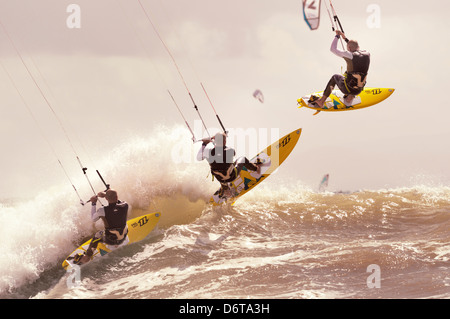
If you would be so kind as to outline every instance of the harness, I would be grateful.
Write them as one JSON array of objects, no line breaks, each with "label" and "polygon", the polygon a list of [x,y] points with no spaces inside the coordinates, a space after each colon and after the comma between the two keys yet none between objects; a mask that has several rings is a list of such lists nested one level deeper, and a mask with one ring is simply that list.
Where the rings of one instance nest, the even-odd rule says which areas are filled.
[{"label": "harness", "polygon": [[235,150],[227,147],[223,148],[219,147],[215,147],[215,148],[211,150],[209,155],[207,159],[210,166],[213,177],[217,178],[220,183],[226,183],[234,180],[237,176],[237,170],[235,164],[232,160],[235,154]]},{"label": "harness", "polygon": [[128,228],[126,224],[125,228],[120,228],[106,229],[104,235],[104,239],[106,244],[111,245],[118,245],[122,244],[125,240],[128,233]]},{"label": "harness", "polygon": [[128,208],[128,204],[119,200],[116,204],[111,204],[105,207],[104,206],[106,223],[105,231],[103,235],[106,244],[115,245],[119,245],[125,240],[128,233],[128,228],[126,223],[127,217]]},{"label": "harness", "polygon": [[227,175],[223,175],[221,172],[217,171],[211,171],[212,175],[212,179],[214,182],[214,177],[216,177],[220,183],[227,183],[233,181],[237,176],[238,175],[236,166],[233,164],[232,164],[227,171]]},{"label": "harness", "polygon": [[347,90],[347,91],[351,93],[355,91],[361,92],[363,88],[364,88],[366,84],[367,74],[360,72],[345,72],[344,77],[344,83]]},{"label": "harness", "polygon": [[345,74],[344,84],[348,92],[352,93],[355,92],[360,93],[366,84],[367,75],[370,63],[370,53],[366,51],[358,51],[352,52],[353,57],[352,60],[347,60],[347,68],[348,70]]}]

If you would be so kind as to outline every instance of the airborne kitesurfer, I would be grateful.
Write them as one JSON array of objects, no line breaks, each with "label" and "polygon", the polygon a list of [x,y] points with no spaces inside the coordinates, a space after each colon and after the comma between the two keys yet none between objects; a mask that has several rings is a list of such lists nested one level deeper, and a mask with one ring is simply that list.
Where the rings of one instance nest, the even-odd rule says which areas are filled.
[{"label": "airborne kitesurfer", "polygon": [[[347,69],[345,76],[338,74],[333,75],[327,85],[321,98],[316,96],[312,96],[309,102],[314,104],[318,107],[322,108],[326,100],[329,96],[336,85],[345,94],[344,98],[346,103],[350,104],[357,95],[363,90],[366,83],[367,76],[370,63],[370,52],[360,49],[357,41],[347,39],[342,31],[337,30],[336,35],[331,45],[330,50],[336,55],[343,58],[347,64]],[[347,51],[342,51],[337,48],[338,41],[341,36],[347,43]]]},{"label": "airborne kitesurfer", "polygon": [[220,182],[221,186],[219,193],[220,197],[228,195],[229,188],[228,183],[233,182],[238,177],[241,170],[245,167],[249,170],[252,171],[260,172],[261,163],[252,164],[246,157],[242,157],[234,161],[233,159],[235,155],[235,150],[226,146],[226,133],[218,133],[212,138],[206,138],[202,140],[202,146],[197,156],[197,160],[201,161],[206,159],[210,165],[212,175]]}]

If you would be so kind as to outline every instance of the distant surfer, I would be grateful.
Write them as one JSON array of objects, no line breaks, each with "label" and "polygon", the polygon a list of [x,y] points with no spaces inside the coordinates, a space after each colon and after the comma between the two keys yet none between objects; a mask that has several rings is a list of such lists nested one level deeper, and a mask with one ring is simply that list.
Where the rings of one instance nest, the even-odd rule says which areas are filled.
[{"label": "distant surfer", "polygon": [[202,140],[202,145],[197,156],[197,160],[201,161],[206,159],[210,165],[212,175],[220,182],[221,186],[219,193],[219,197],[230,196],[228,183],[233,182],[238,177],[241,170],[245,167],[249,170],[260,173],[260,167],[262,163],[253,164],[245,157],[241,157],[234,162],[235,150],[226,146],[226,133],[218,133],[212,138],[206,138]]},{"label": "distant surfer", "polygon": [[[128,210],[129,207],[127,203],[118,199],[118,195],[116,191],[109,188],[106,192],[101,192],[91,197],[90,202],[92,203],[91,214],[91,219],[95,222],[100,219],[104,222],[105,230],[100,231],[95,234],[88,248],[85,253],[75,256],[74,261],[77,264],[83,264],[91,259],[94,251],[101,241],[107,245],[112,245],[117,246],[122,244],[127,240],[128,230],[127,224]],[[98,197],[105,198],[108,202],[108,206],[102,206],[97,211],[96,206],[97,199]]]},{"label": "distant surfer", "polygon": [[[344,94],[345,101],[349,106],[353,100],[364,88],[366,81],[370,63],[370,53],[364,50],[360,50],[358,42],[354,40],[348,40],[343,32],[337,29],[336,35],[331,45],[331,52],[340,57],[344,58],[347,64],[347,69],[345,76],[338,74],[333,75],[327,85],[321,98],[316,96],[312,96],[309,102],[321,108],[323,107],[326,100],[330,95],[336,84]],[[347,51],[342,51],[337,48],[338,41],[341,36],[347,43]]]}]

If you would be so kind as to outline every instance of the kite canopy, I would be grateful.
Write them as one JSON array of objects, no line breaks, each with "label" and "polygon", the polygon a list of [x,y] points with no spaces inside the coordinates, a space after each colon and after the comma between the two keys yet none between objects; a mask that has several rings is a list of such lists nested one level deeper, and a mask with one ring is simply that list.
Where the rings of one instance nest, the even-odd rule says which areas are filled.
[{"label": "kite canopy", "polygon": [[262,92],[259,89],[257,90],[253,93],[253,97],[260,101],[262,103],[264,103],[264,97]]},{"label": "kite canopy", "polygon": [[303,0],[303,13],[305,21],[310,29],[312,30],[316,30],[319,26],[320,20],[320,10],[321,0]]},{"label": "kite canopy", "polygon": [[327,186],[328,188],[329,174],[326,174],[322,179],[319,186],[319,191],[322,192],[324,191]]}]

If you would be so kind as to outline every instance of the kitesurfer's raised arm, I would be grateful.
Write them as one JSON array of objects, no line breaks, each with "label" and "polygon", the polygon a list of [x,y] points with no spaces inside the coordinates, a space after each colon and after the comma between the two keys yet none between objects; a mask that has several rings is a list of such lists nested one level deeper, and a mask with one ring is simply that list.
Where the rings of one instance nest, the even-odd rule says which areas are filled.
[{"label": "kitesurfer's raised arm", "polygon": [[346,58],[351,60],[353,57],[352,53],[348,51],[342,51],[337,48],[340,36],[342,36],[344,40],[348,43],[349,40],[346,38],[344,32],[343,34],[340,30],[336,30],[336,35],[332,42],[330,49],[331,52],[336,55],[342,58]]},{"label": "kitesurfer's raised arm", "polygon": [[202,145],[197,155],[197,160],[200,161],[204,160],[208,156],[208,152],[205,152],[205,149],[209,150],[207,149],[213,148],[213,146],[207,148],[208,144],[210,144],[211,143],[213,139],[211,138],[206,138],[202,139]]},{"label": "kitesurfer's raised arm", "polygon": [[97,202],[98,197],[104,197],[103,192],[101,192],[96,195],[92,196],[89,201],[90,201],[92,205],[91,208],[91,218],[93,222],[95,222],[99,220],[100,218],[105,216],[104,210],[103,207],[102,207],[97,210],[96,204]]}]

